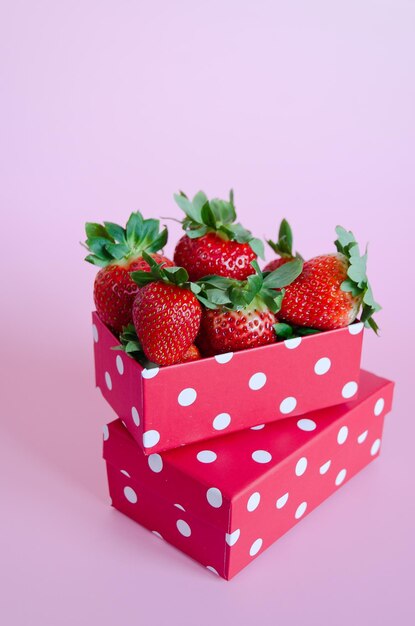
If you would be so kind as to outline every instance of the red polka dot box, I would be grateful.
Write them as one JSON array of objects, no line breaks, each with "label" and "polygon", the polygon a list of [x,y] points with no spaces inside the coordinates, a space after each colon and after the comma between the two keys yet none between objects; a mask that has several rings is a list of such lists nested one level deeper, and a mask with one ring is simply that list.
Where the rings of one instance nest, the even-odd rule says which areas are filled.
[{"label": "red polka dot box", "polygon": [[138,443],[143,447],[146,454],[170,449],[193,442],[308,412],[312,410],[342,403],[357,395],[363,334],[363,324],[356,323],[346,328],[280,342],[275,344],[161,368],[146,369],[125,353],[112,349],[119,341],[94,313],[93,321],[96,385]]},{"label": "red polka dot box", "polygon": [[359,398],[300,417],[287,419],[158,454],[145,455],[119,419],[104,427],[104,451],[113,506],[198,561],[214,573],[227,579],[231,578],[377,456],[380,452],[384,415],[391,409],[393,390],[392,382],[362,371]]}]

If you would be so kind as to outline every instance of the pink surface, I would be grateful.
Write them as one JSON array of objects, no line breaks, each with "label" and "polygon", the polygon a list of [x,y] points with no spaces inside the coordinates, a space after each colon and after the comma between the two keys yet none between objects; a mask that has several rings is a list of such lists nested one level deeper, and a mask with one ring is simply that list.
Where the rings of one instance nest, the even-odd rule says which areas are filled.
[{"label": "pink surface", "polygon": [[[44,1],[30,3],[17,0],[0,5],[1,114],[0,201],[2,212],[2,255],[8,269],[2,279],[1,338],[1,439],[0,589],[2,622],[10,626],[141,623],[209,626],[233,621],[242,624],[404,624],[414,622],[413,595],[414,532],[414,393],[411,319],[414,306],[412,261],[415,191],[413,180],[414,110],[414,4],[406,0],[294,3],[276,1],[176,2]],[[397,381],[394,412],[387,419],[381,458],[306,519],[230,583],[221,581],[107,506],[105,470],[101,458],[101,427],[114,416],[94,387],[90,321],[93,268],[85,266],[79,245],[84,220],[126,220],[129,210],[137,207],[151,215],[177,215],[171,194],[178,189],[224,195],[233,185],[241,220],[258,234],[274,235],[281,216],[289,217],[296,234],[296,247],[305,257],[330,249],[336,222],[353,229],[362,242],[370,240],[370,271],[376,295],[385,308],[378,317],[383,337],[366,337],[363,366]],[[172,223],[172,241],[179,235],[178,225]]]}]

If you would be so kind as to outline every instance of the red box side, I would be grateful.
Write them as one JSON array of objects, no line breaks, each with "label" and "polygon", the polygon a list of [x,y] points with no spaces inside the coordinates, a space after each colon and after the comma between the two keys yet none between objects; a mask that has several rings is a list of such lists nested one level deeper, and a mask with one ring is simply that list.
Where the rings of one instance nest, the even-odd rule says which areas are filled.
[{"label": "red box side", "polygon": [[[389,383],[381,392],[376,394],[357,406],[280,464],[262,480],[252,485],[236,498],[231,504],[231,533],[239,534],[237,544],[227,547],[226,568],[227,578],[231,578],[252,560],[250,550],[258,539],[262,540],[261,546],[254,556],[261,554],[266,548],[285,533],[379,455],[384,421],[384,416],[389,412],[392,403],[393,383]],[[374,408],[380,397],[384,400],[384,407],[380,415],[374,414]]]},{"label": "red box side", "polygon": [[119,341],[99,319],[97,315],[92,314],[98,340],[95,345],[96,384],[146,454],[167,450],[186,444],[244,429],[259,423],[267,423],[307,412],[314,409],[335,405],[357,396],[363,333],[361,323],[342,329],[235,353],[153,370],[146,370],[126,355],[112,349]]}]

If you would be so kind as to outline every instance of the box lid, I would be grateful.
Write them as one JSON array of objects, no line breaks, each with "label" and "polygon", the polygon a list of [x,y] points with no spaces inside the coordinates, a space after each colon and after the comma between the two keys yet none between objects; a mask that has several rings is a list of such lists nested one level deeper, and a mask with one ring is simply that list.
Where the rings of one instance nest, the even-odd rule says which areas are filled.
[{"label": "box lid", "polygon": [[[355,444],[360,432],[362,411],[367,412],[369,428],[371,418],[387,413],[391,407],[394,383],[362,370],[358,399],[339,405],[311,412],[300,417],[291,418],[265,425],[260,424],[244,431],[200,442],[158,454],[145,455],[120,421],[116,420],[104,428],[104,458],[133,480],[153,490],[176,506],[199,516],[222,528],[226,532],[231,532],[231,506],[270,474],[288,464],[293,464],[293,475],[301,476],[305,470],[304,465],[311,456],[316,443],[323,434],[327,437],[331,432],[333,441],[329,453],[333,457],[337,448]],[[321,458],[321,466],[328,459]],[[358,425],[353,430],[354,420]]]}]

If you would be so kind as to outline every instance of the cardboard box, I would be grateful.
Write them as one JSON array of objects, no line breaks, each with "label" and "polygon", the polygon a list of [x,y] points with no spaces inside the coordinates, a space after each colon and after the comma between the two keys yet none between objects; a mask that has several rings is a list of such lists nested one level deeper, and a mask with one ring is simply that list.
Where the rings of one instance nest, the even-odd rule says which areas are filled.
[{"label": "cardboard box", "polygon": [[393,383],[362,370],[359,399],[310,413],[299,418],[291,418],[163,453],[146,456],[119,419],[104,428],[104,451],[113,506],[192,557],[214,572],[227,579],[231,578],[282,535],[376,457],[380,451],[384,416],[392,407]]},{"label": "cardboard box", "polygon": [[119,341],[94,313],[93,321],[96,385],[135,439],[147,454],[170,449],[197,441],[308,412],[315,409],[338,404],[357,396],[364,325],[356,323],[346,328],[289,340],[258,348],[227,354],[162,368],[146,369],[126,354],[112,349]]}]

